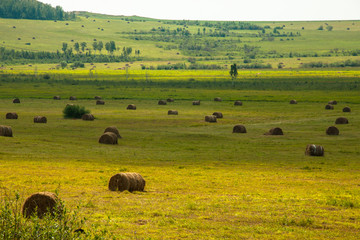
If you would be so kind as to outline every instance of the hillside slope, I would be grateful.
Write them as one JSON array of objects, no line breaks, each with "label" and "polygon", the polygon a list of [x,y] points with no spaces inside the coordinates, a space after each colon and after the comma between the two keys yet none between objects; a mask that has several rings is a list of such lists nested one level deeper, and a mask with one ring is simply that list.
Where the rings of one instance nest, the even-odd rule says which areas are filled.
[{"label": "hillside slope", "polygon": [[[338,57],[341,61],[345,57],[356,56],[360,55],[360,21],[294,22],[257,22],[247,23],[260,29],[255,30],[247,29],[234,29],[234,25],[242,23],[191,21],[180,21],[160,20],[137,17],[113,16],[81,12],[75,21],[49,21],[10,19],[0,18],[0,32],[5,34],[0,34],[0,46],[9,49],[35,51],[48,51],[52,52],[61,51],[62,43],[68,43],[69,48],[74,48],[74,44],[83,42],[87,44],[87,51],[98,54],[92,47],[93,41],[115,41],[117,49],[114,54],[119,56],[123,47],[131,47],[135,50],[140,50],[140,55],[143,61],[161,60],[166,61],[186,60],[190,57],[198,61],[205,61],[212,63],[239,61],[247,60],[252,63],[271,62],[275,59],[308,58],[331,58],[334,62]],[[323,30],[318,30],[319,26],[323,26]],[[105,48],[102,53],[107,54]]]}]

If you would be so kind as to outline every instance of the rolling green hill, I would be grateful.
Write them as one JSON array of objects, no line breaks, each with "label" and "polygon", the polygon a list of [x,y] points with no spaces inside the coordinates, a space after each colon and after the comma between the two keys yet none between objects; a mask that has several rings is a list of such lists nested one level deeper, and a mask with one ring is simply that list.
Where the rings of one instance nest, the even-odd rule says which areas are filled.
[{"label": "rolling green hill", "polygon": [[[274,69],[280,64],[285,68],[298,68],[304,63],[316,61],[331,62],[343,61],[347,59],[357,59],[360,54],[359,40],[360,36],[360,21],[340,21],[288,22],[226,22],[204,21],[181,21],[161,20],[138,17],[113,16],[83,12],[78,12],[76,21],[51,21],[8,19],[0,19],[0,33],[7,33],[0,36],[0,46],[8,50],[29,51],[36,52],[43,51],[56,52],[61,50],[63,43],[68,43],[69,48],[74,48],[75,43],[86,42],[87,48],[83,53],[99,54],[99,51],[94,51],[92,45],[94,41],[115,41],[117,49],[113,55],[120,55],[124,46],[133,48],[132,56],[135,57],[134,50],[140,50],[140,54],[133,60],[150,61],[174,61],[187,62],[190,57],[192,62],[208,64],[228,64],[236,62],[246,65],[257,63],[270,63]],[[108,54],[104,47],[101,53]],[[318,30],[319,26],[323,26],[323,30]],[[13,61],[2,61],[9,64]],[[73,50],[74,54],[78,53]]]}]

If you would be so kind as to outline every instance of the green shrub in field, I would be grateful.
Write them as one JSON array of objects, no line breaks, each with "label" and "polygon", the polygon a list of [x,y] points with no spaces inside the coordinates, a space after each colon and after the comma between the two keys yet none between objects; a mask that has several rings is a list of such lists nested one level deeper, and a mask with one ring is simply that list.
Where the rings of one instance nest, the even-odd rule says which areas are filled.
[{"label": "green shrub in field", "polygon": [[82,115],[90,113],[90,110],[85,109],[85,107],[77,105],[73,105],[69,104],[63,109],[64,118],[81,118],[82,116]]}]

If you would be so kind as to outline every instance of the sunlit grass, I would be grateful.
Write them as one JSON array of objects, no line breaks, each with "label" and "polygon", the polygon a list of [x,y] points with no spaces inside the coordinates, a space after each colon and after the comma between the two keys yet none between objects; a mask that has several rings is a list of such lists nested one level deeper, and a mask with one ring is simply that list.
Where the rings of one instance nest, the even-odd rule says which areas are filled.
[{"label": "sunlit grass", "polygon": [[[80,205],[81,215],[88,218],[89,223],[98,223],[115,234],[120,239],[150,238],[155,239],[163,238],[218,239],[222,238],[237,239],[253,237],[257,239],[310,238],[358,239],[359,217],[359,151],[356,147],[359,140],[358,128],[360,121],[358,112],[359,98],[355,93],[350,102],[345,102],[347,93],[333,92],[227,91],[207,91],[177,90],[174,103],[163,106],[157,105],[157,99],[165,99],[173,92],[147,91],[151,98],[138,100],[135,89],[124,92],[133,99],[115,100],[105,97],[105,106],[95,105],[95,100],[79,100],[74,102],[89,109],[96,118],[93,122],[63,118],[62,111],[69,100],[36,99],[22,98],[19,105],[11,103],[11,99],[0,99],[1,124],[13,126],[14,138],[0,138],[0,180],[3,188],[16,191],[25,196],[37,191],[53,191],[58,188],[60,196],[70,208]],[[146,180],[146,193],[111,192],[107,190],[108,179],[114,174],[128,171],[139,172]],[[117,126],[123,138],[114,146],[98,144],[98,139],[107,126]],[[326,136],[325,131],[339,116],[347,116],[351,124],[339,126],[340,136]],[[325,149],[325,157],[307,157],[303,154],[308,143],[322,144]],[[204,116],[220,110],[225,117],[214,124],[204,122]],[[285,136],[264,136],[265,131],[277,126],[283,129]],[[248,134],[232,134],[232,127],[236,124],[245,124]],[[35,115],[47,116],[48,124],[34,124],[32,120]],[[329,99],[340,102],[332,112],[323,109]],[[236,108],[228,97],[238,96],[245,104]],[[5,112],[18,112],[19,120],[5,120]],[[192,106],[189,96],[202,100],[201,106]],[[179,116],[167,116],[168,109],[179,110]],[[341,110],[345,105],[351,107],[352,112],[345,115]],[[126,106],[132,103],[137,105],[137,111],[126,110]],[[211,99],[222,93],[223,102],[215,102]],[[95,87],[89,87],[89,94],[100,95]],[[299,104],[290,106],[288,99],[297,98]],[[48,88],[49,94],[57,95],[56,88]],[[64,93],[70,94],[69,89],[65,88]]]}]

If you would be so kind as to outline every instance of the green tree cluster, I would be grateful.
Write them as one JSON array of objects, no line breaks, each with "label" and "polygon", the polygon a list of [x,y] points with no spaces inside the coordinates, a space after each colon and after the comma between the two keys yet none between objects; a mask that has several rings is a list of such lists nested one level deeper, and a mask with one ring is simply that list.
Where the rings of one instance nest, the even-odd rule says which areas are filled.
[{"label": "green tree cluster", "polygon": [[75,19],[75,15],[74,12],[69,13],[64,11],[60,6],[56,6],[55,8],[48,4],[45,4],[35,0],[0,0],[0,17],[3,18],[26,19],[43,20],[68,20]]}]

